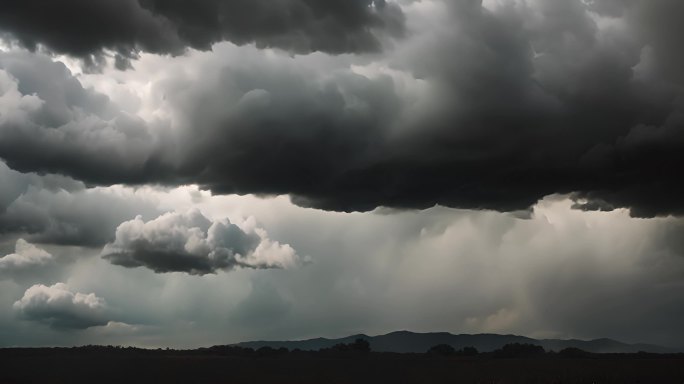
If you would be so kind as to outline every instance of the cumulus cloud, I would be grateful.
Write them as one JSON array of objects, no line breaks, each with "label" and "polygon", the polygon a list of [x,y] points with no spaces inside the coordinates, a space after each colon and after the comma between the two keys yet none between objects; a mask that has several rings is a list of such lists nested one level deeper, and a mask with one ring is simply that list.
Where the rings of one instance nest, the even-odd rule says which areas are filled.
[{"label": "cumulus cloud", "polygon": [[51,286],[35,285],[26,290],[22,298],[14,303],[13,307],[22,319],[46,324],[57,329],[84,329],[92,327],[106,325],[109,321],[106,316],[108,309],[104,300],[92,293],[86,294],[71,291],[65,283],[58,283]]},{"label": "cumulus cloud", "polygon": [[16,272],[46,267],[55,263],[55,258],[48,252],[34,245],[29,243],[23,239],[19,239],[16,241],[15,252],[0,258],[0,277],[7,275],[11,275]]},{"label": "cumulus cloud", "polygon": [[104,49],[115,51],[120,67],[125,68],[139,50],[156,53],[180,54],[188,47],[206,50],[214,43],[226,40],[240,44],[255,43],[260,46],[281,48],[300,53],[319,51],[335,53],[376,51],[380,49],[380,40],[383,36],[400,34],[403,29],[403,16],[400,7],[384,0],[288,0],[275,2],[267,0],[203,0],[199,1],[179,0],[99,0],[95,1],[63,0],[58,3],[46,3],[39,0],[7,0],[0,5],[0,29],[29,48],[41,44],[56,52],[87,58],[95,62]]},{"label": "cumulus cloud", "polygon": [[123,223],[117,228],[115,240],[104,247],[101,255],[113,264],[129,268],[146,267],[158,273],[175,272],[184,272],[194,275],[203,275],[236,268],[284,268],[295,265],[299,258],[292,247],[270,240],[265,231],[248,222],[244,229],[226,219],[212,222],[197,210],[192,210],[187,213],[168,213],[146,223],[141,217]]},{"label": "cumulus cloud", "polygon": [[6,105],[13,105],[10,122],[0,122],[0,155],[15,170],[60,173],[94,184],[128,183],[197,184],[221,194],[290,195],[296,204],[335,211],[368,211],[380,206],[400,208],[427,208],[437,204],[456,208],[524,211],[546,195],[574,193],[581,209],[628,207],[634,216],[684,215],[683,191],[677,171],[684,162],[684,103],[675,48],[683,43],[668,15],[678,12],[677,2],[613,2],[604,8],[578,0],[560,2],[548,0],[484,2],[435,0],[403,4],[411,34],[380,57],[333,57],[321,54],[292,57],[285,54],[223,43],[210,54],[195,53],[187,57],[154,61],[151,97],[160,118],[144,120],[133,114],[123,113],[115,103],[92,89],[85,89],[63,67],[42,56],[11,52],[0,55],[0,65],[9,75]]},{"label": "cumulus cloud", "polygon": [[[0,85],[3,89],[0,98],[0,155],[11,168],[19,170],[26,169],[37,172],[67,174],[83,180],[91,181],[98,179],[97,175],[114,174],[133,176],[137,170],[143,168],[154,147],[154,138],[142,119],[124,112],[104,95],[84,88],[63,64],[54,62],[47,56],[14,51],[0,53]],[[82,169],[74,175],[70,170]]]}]

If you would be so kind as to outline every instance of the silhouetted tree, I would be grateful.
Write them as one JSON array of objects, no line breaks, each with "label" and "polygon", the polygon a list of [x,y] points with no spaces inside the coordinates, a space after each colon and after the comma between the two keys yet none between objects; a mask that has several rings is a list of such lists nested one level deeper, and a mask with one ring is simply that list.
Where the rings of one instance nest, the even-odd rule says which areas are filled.
[{"label": "silhouetted tree", "polygon": [[588,357],[592,354],[578,348],[573,347],[569,347],[562,350],[558,352],[558,356],[568,358],[581,358]]},{"label": "silhouetted tree", "polygon": [[430,348],[427,352],[427,354],[435,356],[474,356],[478,354],[478,350],[474,347],[470,346],[457,350],[453,346],[446,344],[439,344]]},{"label": "silhouetted tree", "polygon": [[325,353],[332,352],[360,352],[365,353],[371,351],[369,342],[361,338],[357,338],[353,343],[346,344],[342,343],[337,344],[329,348],[320,349],[319,352]]},{"label": "silhouetted tree", "polygon": [[275,349],[271,347],[267,346],[264,346],[256,350],[257,355],[261,357],[273,357],[281,355],[289,353],[287,352],[289,351],[285,348]]},{"label": "silhouetted tree", "polygon": [[439,345],[432,346],[427,352],[428,354],[438,356],[451,356],[456,354],[456,350],[450,345],[446,344],[437,344]]},{"label": "silhouetted tree", "polygon": [[466,347],[465,347],[460,351],[459,351],[461,355],[466,356],[473,356],[478,355],[479,351],[474,347],[470,346]]},{"label": "silhouetted tree", "polygon": [[371,351],[370,344],[368,341],[360,338],[358,338],[353,342],[355,343],[350,344],[351,348],[351,350],[358,352],[369,352]]}]

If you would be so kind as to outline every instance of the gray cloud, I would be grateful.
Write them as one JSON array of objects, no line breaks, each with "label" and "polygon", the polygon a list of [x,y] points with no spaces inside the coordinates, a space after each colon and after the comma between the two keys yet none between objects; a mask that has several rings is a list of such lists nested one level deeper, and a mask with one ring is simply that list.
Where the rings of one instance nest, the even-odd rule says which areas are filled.
[{"label": "gray cloud", "polygon": [[681,49],[682,45],[682,36],[684,32],[684,27],[680,21],[680,17],[684,12],[684,3],[674,0],[661,0],[657,1],[641,1],[631,2],[632,6],[626,8],[627,17],[631,19],[640,40],[648,44],[650,50],[647,54],[652,55],[652,70],[660,77],[676,83],[680,86],[684,84],[684,54]]},{"label": "gray cloud", "polygon": [[[198,83],[195,78],[177,80],[170,102],[193,122],[192,136],[199,130],[201,139],[182,136],[181,142],[189,143],[186,164],[176,174],[197,174],[194,180],[218,193],[290,194],[297,204],[332,210],[362,211],[381,206],[422,209],[438,204],[460,208],[512,211],[526,209],[547,194],[576,192],[587,200],[604,200],[616,207],[630,207],[635,217],[684,213],[678,195],[682,192],[672,164],[681,164],[681,107],[677,88],[639,67],[648,46],[634,35],[599,25],[581,2],[538,1],[528,8],[508,6],[493,10],[483,9],[477,1],[442,4],[443,21],[432,21],[386,59],[387,65],[404,73],[396,76],[390,72],[363,75],[342,69],[331,73],[319,73],[316,66],[296,68],[285,59],[271,65],[258,62],[258,58],[243,57],[244,66],[234,64]],[[402,86],[403,76],[425,85],[426,92],[415,95],[413,85]],[[203,100],[194,107],[181,104],[190,99]],[[233,108],[222,107],[230,100]]]},{"label": "gray cloud", "polygon": [[45,175],[41,176],[34,174],[23,174],[9,168],[4,162],[0,161],[0,212],[4,213],[11,204],[31,187],[52,191],[62,190],[67,192],[82,190],[84,187],[83,183],[75,181],[69,178],[57,175]]},{"label": "gray cloud", "polygon": [[[338,211],[368,211],[380,206],[400,208],[426,208],[438,204],[455,208],[521,211],[547,195],[574,192],[578,200],[592,202],[581,207],[628,207],[634,216],[646,217],[684,213],[677,170],[682,162],[684,108],[676,71],[676,55],[667,54],[679,41],[664,16],[678,10],[674,2],[612,2],[612,10],[598,9],[584,2],[542,0],[484,8],[479,1],[410,3],[404,8],[412,33],[393,50],[378,58],[330,57],[322,54],[293,57],[249,47],[217,46],[213,55],[182,58],[194,66],[191,71],[170,60],[153,70],[158,79],[152,87],[162,109],[170,111],[166,119],[143,120],[120,111],[116,104],[94,91],[85,89],[61,67],[42,57],[8,52],[0,62],[6,73],[5,105],[13,105],[12,121],[2,123],[0,154],[14,169],[66,174],[89,183],[159,183],[173,185],[196,183],[217,193],[288,195],[299,205]],[[63,92],[46,87],[40,73],[50,73]]]},{"label": "gray cloud", "polygon": [[170,272],[184,272],[194,275],[203,275],[236,268],[283,268],[295,265],[298,261],[298,256],[289,245],[271,241],[264,230],[252,226],[246,231],[227,220],[212,222],[195,209],[185,214],[179,213],[168,213],[146,223],[141,217],[123,223],[116,229],[116,239],[106,245],[102,252],[102,256],[113,264],[131,268],[143,266],[159,273]]},{"label": "gray cloud", "polygon": [[67,245],[102,246],[113,239],[114,232],[120,223],[140,215],[147,218],[156,217],[162,212],[153,196],[124,187],[100,188],[88,188],[81,183],[68,178],[52,175],[23,174],[10,169],[0,160],[0,234],[20,235],[33,242]]},{"label": "gray cloud", "polygon": [[160,211],[153,202],[128,190],[116,191],[101,189],[90,189],[75,193],[60,192],[52,193],[48,191],[33,189],[20,197],[9,206],[5,214],[0,216],[0,227],[4,232],[26,233],[32,241],[55,244],[91,246],[101,246],[113,239],[113,233],[121,222],[142,214],[146,217],[155,217]]},{"label": "gray cloud", "polygon": [[107,306],[104,300],[92,293],[86,294],[71,291],[67,285],[61,282],[51,286],[35,285],[26,290],[23,297],[14,303],[13,307],[22,319],[46,324],[57,329],[84,329],[96,326],[106,325],[108,321],[106,317]]},{"label": "gray cloud", "polygon": [[203,0],[199,1],[169,0],[100,0],[94,1],[68,0],[53,4],[39,1],[9,0],[0,5],[0,30],[9,34],[29,48],[41,43],[52,51],[87,58],[96,66],[104,49],[116,52],[117,65],[122,68],[129,66],[129,59],[135,58],[138,51],[178,54],[189,48],[208,50],[212,44],[226,40],[241,44],[254,43],[262,47],[276,47],[299,53],[322,51],[334,53],[380,51],[380,39],[387,35],[400,35],[403,29],[403,14],[397,5],[380,0],[326,0],[287,0],[275,2],[264,0]]},{"label": "gray cloud", "polygon": [[34,245],[29,243],[23,239],[16,240],[15,252],[1,257],[0,258],[0,278],[18,275],[25,272],[37,269],[42,269],[51,267],[55,265],[56,261],[55,257],[46,251]]},{"label": "gray cloud", "polygon": [[143,120],[123,112],[104,95],[85,89],[63,64],[57,63],[42,55],[34,55],[24,52],[0,52],[0,86],[3,91],[0,95],[0,157],[4,158],[12,169],[27,169],[43,173],[59,173],[71,175],[70,169],[80,169],[75,177],[89,181],[99,179],[98,175],[117,175],[127,179],[137,173],[130,164],[139,166],[147,160],[153,150],[154,141]]}]

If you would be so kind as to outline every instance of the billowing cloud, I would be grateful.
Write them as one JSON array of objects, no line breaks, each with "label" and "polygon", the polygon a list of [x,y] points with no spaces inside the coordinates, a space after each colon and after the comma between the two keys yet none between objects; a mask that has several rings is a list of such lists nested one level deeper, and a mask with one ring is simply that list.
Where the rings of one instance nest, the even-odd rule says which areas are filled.
[{"label": "billowing cloud", "polygon": [[[526,209],[547,194],[576,192],[578,199],[606,202],[602,207],[630,207],[635,217],[684,213],[675,164],[682,164],[682,123],[684,114],[675,66],[663,68],[676,60],[665,53],[677,38],[657,28],[670,28],[672,23],[656,23],[674,4],[623,6],[619,16],[602,16],[606,11],[578,1],[560,3],[541,0],[527,3],[505,2],[484,8],[479,1],[444,3],[438,1],[407,5],[406,15],[415,18],[411,36],[371,66],[348,59],[290,57],[247,47],[217,48],[217,53],[189,73],[171,64],[154,88],[172,112],[166,120],[146,121],[124,112],[104,96],[84,88],[65,69],[43,57],[6,52],[0,62],[5,71],[3,104],[13,106],[2,124],[0,154],[14,168],[67,174],[90,183],[198,183],[219,193],[289,194],[297,204],[332,210],[361,211],[379,207],[424,208],[439,204],[451,207],[508,211]],[[598,204],[578,204],[586,210]],[[51,81],[39,81],[48,72]],[[45,85],[57,82],[60,90]]]},{"label": "billowing cloud", "polygon": [[35,285],[26,290],[23,297],[14,303],[13,307],[22,319],[46,324],[57,329],[85,329],[90,327],[106,325],[108,321],[106,314],[108,309],[104,300],[92,293],[86,294],[71,291],[65,283],[58,283],[51,286]]},{"label": "billowing cloud", "polygon": [[16,240],[15,252],[0,258],[0,278],[27,270],[45,268],[55,263],[55,257],[43,249],[29,243],[23,239]]},{"label": "billowing cloud", "polygon": [[[43,56],[12,52],[0,54],[7,114],[0,123],[0,155],[13,169],[67,174],[79,180],[99,184],[126,183],[199,184],[217,193],[290,195],[296,204],[336,211],[366,211],[378,207],[425,208],[438,204],[458,208],[514,211],[527,209],[545,195],[576,192],[579,207],[628,207],[636,217],[684,213],[677,171],[682,159],[684,108],[675,65],[666,51],[677,44],[678,38],[659,29],[673,26],[655,23],[674,3],[631,6],[617,1],[623,12],[601,10],[582,1],[557,2],[542,0],[529,2],[415,2],[404,5],[412,33],[394,49],[375,59],[320,55],[294,56],[225,44],[216,47],[212,53],[165,60],[151,59],[146,109],[156,111],[145,119],[122,110],[116,103],[92,89],[85,89],[65,68]],[[141,60],[142,74],[148,64]]]},{"label": "billowing cloud", "polygon": [[298,255],[289,245],[271,241],[264,230],[255,227],[253,221],[246,224],[246,230],[232,223],[227,219],[213,222],[196,210],[185,213],[168,213],[146,223],[141,217],[123,223],[116,229],[116,240],[106,245],[102,252],[102,256],[113,264],[129,268],[145,267],[159,273],[172,272],[184,272],[195,275],[202,275],[237,268],[283,268],[295,265],[298,261]]},{"label": "billowing cloud", "polygon": [[[54,62],[44,55],[34,55],[24,52],[0,52],[0,154],[6,161],[10,167],[17,170],[28,169],[38,172],[68,174],[83,180],[98,179],[97,175],[110,174],[135,178],[131,164],[140,166],[146,162],[154,148],[154,138],[143,120],[124,112],[104,95],[84,88],[63,64]],[[69,169],[81,169],[74,175]],[[57,167],[47,165],[53,162]]]},{"label": "billowing cloud", "polygon": [[210,49],[212,44],[226,40],[240,44],[255,43],[259,46],[280,48],[299,53],[322,51],[334,53],[379,51],[383,36],[400,34],[403,29],[403,16],[400,7],[384,0],[287,0],[274,2],[269,0],[99,0],[95,1],[73,0],[62,0],[58,3],[46,3],[39,0],[7,0],[0,5],[0,29],[29,48],[41,44],[55,52],[88,58],[95,63],[104,49],[116,52],[118,65],[123,68],[139,50],[155,53],[179,54],[189,47],[203,50]]}]

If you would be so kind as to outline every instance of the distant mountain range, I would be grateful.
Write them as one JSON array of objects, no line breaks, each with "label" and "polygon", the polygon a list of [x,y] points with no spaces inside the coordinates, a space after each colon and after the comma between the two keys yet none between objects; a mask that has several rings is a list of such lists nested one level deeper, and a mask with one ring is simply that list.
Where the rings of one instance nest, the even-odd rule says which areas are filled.
[{"label": "distant mountain range", "polygon": [[429,333],[417,333],[406,331],[400,331],[377,336],[369,336],[361,334],[336,339],[320,338],[292,341],[254,341],[234,344],[238,346],[257,349],[265,346],[276,348],[284,347],[290,350],[298,349],[303,350],[318,350],[322,348],[328,348],[341,343],[347,344],[353,342],[357,339],[363,339],[369,342],[372,350],[378,352],[423,353],[433,346],[440,344],[448,344],[458,350],[464,347],[472,346],[481,352],[489,352],[500,348],[507,344],[516,343],[523,343],[539,345],[548,351],[558,351],[571,347],[594,353],[634,353],[640,351],[655,353],[670,353],[679,351],[660,346],[647,344],[628,344],[606,338],[591,340],[536,339],[522,336],[512,335],[486,334],[453,334],[445,332]]}]

